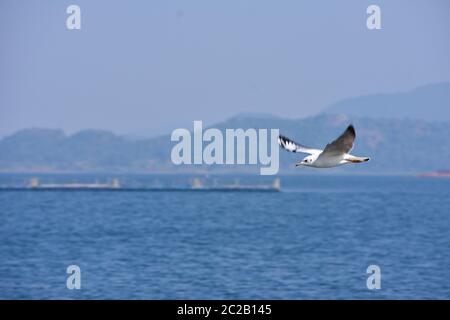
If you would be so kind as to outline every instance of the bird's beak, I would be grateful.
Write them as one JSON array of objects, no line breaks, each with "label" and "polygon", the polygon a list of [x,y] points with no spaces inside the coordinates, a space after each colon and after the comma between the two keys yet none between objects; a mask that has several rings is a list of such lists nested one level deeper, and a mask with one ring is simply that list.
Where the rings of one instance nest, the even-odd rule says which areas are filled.
[{"label": "bird's beak", "polygon": [[296,167],[303,166],[303,162],[297,162],[295,165]]}]

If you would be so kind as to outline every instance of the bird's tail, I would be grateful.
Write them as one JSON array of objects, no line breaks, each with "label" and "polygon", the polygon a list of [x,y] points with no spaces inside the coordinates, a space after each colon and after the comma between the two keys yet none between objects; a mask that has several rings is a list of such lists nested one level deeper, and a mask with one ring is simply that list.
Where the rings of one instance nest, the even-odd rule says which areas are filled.
[{"label": "bird's tail", "polygon": [[371,159],[368,157],[362,157],[352,156],[350,155],[346,157],[346,160],[351,161],[349,162],[356,163],[367,162]]}]

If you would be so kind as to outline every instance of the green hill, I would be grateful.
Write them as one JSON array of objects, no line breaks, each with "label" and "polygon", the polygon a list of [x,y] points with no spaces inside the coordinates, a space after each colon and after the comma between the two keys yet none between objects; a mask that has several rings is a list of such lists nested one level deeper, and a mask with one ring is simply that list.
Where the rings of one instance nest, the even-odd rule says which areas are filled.
[{"label": "green hill", "polygon": [[[349,123],[354,123],[357,133],[357,138],[353,154],[371,157],[372,161],[364,164],[331,169],[325,172],[370,173],[415,173],[450,168],[450,150],[448,141],[450,137],[450,122],[432,122],[420,120],[381,119],[371,118],[351,117],[343,115],[321,115],[304,119],[292,120],[268,116],[248,115],[240,115],[213,126],[221,129],[228,128],[279,128],[281,133],[312,147],[322,147],[340,134]],[[171,148],[175,143],[170,141],[170,135],[140,140],[130,140],[107,131],[90,130],[82,131],[73,135],[65,135],[61,130],[43,129],[26,129],[0,140],[0,172],[29,172],[36,171],[55,172],[59,171],[84,172],[189,172],[193,171],[226,172],[248,171],[257,173],[255,166],[174,166],[170,159]],[[316,168],[293,169],[293,163],[303,155],[290,153],[280,150],[280,160],[281,172],[289,170],[300,172],[318,172]]]}]

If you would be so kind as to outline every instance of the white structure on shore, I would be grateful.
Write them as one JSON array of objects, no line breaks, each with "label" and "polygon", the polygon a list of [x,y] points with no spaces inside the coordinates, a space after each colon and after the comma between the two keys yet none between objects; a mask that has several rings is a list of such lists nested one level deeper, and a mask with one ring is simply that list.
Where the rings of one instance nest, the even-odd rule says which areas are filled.
[{"label": "white structure on shore", "polygon": [[118,179],[114,178],[111,183],[104,183],[106,184],[98,183],[63,183],[61,184],[57,183],[53,183],[41,184],[38,178],[34,177],[30,179],[28,184],[28,188],[49,189],[116,189],[121,187]]}]

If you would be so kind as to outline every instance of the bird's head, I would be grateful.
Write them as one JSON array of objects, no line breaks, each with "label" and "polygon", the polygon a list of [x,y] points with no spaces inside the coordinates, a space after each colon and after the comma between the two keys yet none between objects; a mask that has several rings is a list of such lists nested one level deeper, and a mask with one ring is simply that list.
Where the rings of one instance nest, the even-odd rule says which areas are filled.
[{"label": "bird's head", "polygon": [[313,156],[311,155],[310,155],[306,157],[301,161],[296,163],[296,166],[311,166],[311,165],[314,161],[315,160]]}]

